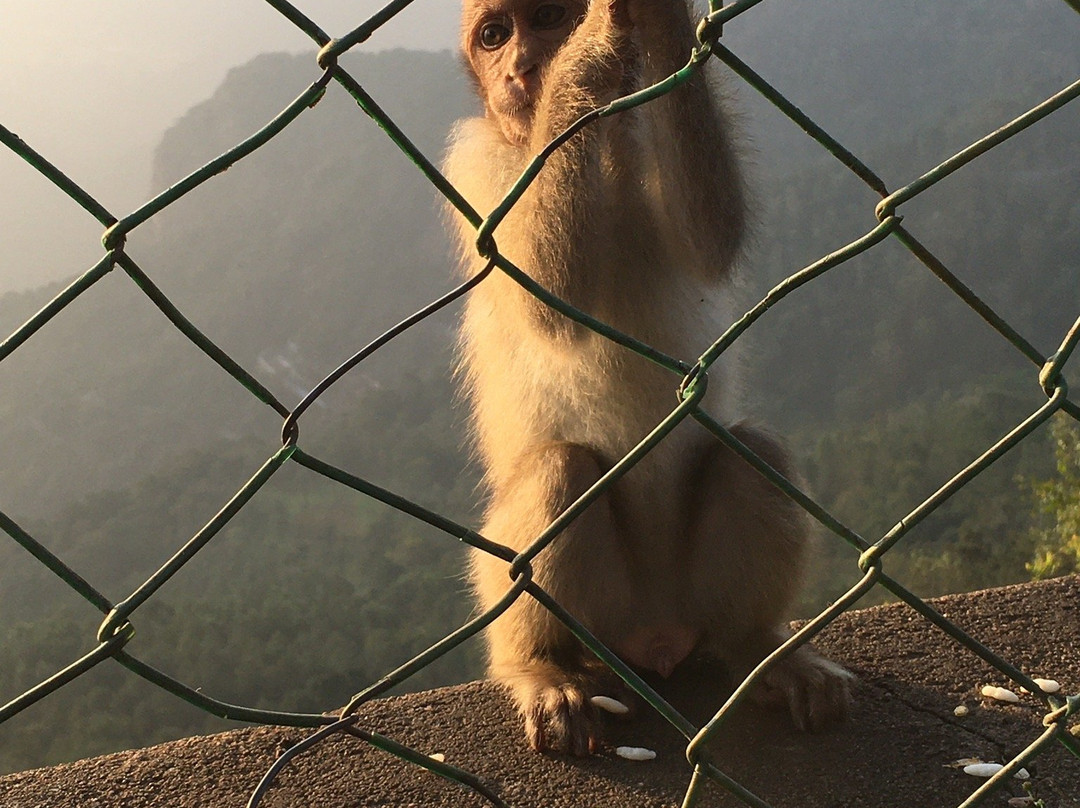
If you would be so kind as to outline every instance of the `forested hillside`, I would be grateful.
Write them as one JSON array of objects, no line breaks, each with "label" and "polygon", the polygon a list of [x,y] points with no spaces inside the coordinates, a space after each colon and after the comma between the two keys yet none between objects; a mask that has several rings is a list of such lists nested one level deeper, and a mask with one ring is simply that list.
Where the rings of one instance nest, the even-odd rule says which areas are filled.
[{"label": "forested hillside", "polygon": [[[335,86],[324,98],[271,143],[131,233],[126,250],[188,317],[290,407],[351,353],[455,283],[437,194],[380,130]],[[0,365],[0,508],[114,600],[123,598],[212,517],[279,446],[280,419],[197,350],[116,269]],[[464,621],[471,608],[461,577],[463,554],[457,541],[292,464],[288,464],[172,582],[132,617],[139,634],[127,650],[216,698],[284,710],[329,710]],[[887,243],[786,298],[746,333],[748,413],[788,439],[814,496],[869,540],[877,538],[1043,401],[1036,370],[896,243]],[[897,188],[1080,76],[1080,18],[1059,2],[870,4],[863,0],[815,0],[814,4],[765,3],[726,26],[724,41]],[[1050,354],[1076,316],[1080,299],[1080,111],[1075,103],[902,208],[905,225],[1037,347]],[[470,525],[479,503],[451,378],[454,309],[403,336],[355,369],[300,420],[303,450]],[[746,308],[784,277],[873,228],[876,197],[786,120],[731,81],[749,146],[758,224],[743,275]],[[1022,580],[1036,547],[1034,481],[1053,477],[1055,461],[1044,429],[945,505],[888,556],[889,573],[926,595]],[[0,727],[0,772],[224,726],[107,663]],[[93,647],[98,615],[13,542],[0,539],[0,703],[15,697]],[[223,86],[166,132],[155,158],[155,194],[263,125],[317,76],[311,56],[266,55],[230,73]],[[347,57],[343,62],[427,154],[437,159],[452,121],[471,110],[469,90],[453,54],[400,51]],[[822,561],[799,609],[808,615],[857,579],[856,554],[832,536],[822,536]],[[421,688],[478,675],[480,650],[473,642],[408,684]],[[59,287],[0,298],[0,330],[5,336],[58,291]]]}]

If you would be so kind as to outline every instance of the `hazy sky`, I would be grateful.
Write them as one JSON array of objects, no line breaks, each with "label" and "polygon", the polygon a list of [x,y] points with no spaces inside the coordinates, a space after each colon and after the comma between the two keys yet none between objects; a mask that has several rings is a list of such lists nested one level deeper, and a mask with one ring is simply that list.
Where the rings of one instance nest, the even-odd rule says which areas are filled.
[{"label": "hazy sky", "polygon": [[[0,0],[0,124],[18,134],[120,217],[147,199],[152,149],[164,130],[191,106],[211,95],[228,70],[266,51],[315,52],[310,40],[263,0]],[[0,147],[0,293],[76,274],[100,259],[100,226],[4,147]],[[459,0],[418,0],[358,48],[365,51],[402,46],[427,49],[452,48],[456,41]],[[293,0],[293,4],[332,36],[341,36],[356,27],[384,4],[376,0]]]}]

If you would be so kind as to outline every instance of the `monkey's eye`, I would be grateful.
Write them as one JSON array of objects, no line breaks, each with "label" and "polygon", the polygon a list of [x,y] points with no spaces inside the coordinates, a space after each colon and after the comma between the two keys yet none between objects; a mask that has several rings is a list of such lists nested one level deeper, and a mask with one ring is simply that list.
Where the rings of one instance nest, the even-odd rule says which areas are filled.
[{"label": "monkey's eye", "polygon": [[482,47],[487,50],[493,50],[498,48],[506,42],[510,36],[510,29],[504,24],[500,22],[489,22],[482,27],[479,33],[479,41]]},{"label": "monkey's eye", "polygon": [[539,6],[535,11],[533,15],[532,22],[533,27],[540,29],[547,29],[557,27],[565,20],[567,12],[566,8],[562,5],[551,3],[547,3]]}]

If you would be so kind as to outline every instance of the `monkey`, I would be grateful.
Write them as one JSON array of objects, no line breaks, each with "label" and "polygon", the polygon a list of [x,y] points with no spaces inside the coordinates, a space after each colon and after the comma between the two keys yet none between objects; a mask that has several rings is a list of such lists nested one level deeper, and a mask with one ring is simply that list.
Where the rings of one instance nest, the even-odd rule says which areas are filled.
[{"label": "monkey", "polygon": [[[498,251],[549,292],[603,322],[673,357],[698,356],[733,320],[734,273],[749,229],[747,195],[731,117],[720,91],[699,71],[672,92],[637,107],[590,123],[551,153],[539,174],[493,232]],[[628,665],[666,678],[691,654],[717,658],[738,682],[791,634],[784,619],[807,563],[810,529],[806,513],[697,421],[688,417],[580,514],[532,562],[532,579]],[[473,439],[487,492],[481,534],[520,553],[676,406],[676,375],[544,304],[507,274],[495,270],[468,293],[459,338],[459,370],[470,407]],[[581,115],[679,71],[697,43],[685,0],[465,0],[462,21],[462,59],[483,105],[483,114],[457,122],[443,164],[445,176],[479,212],[493,211],[533,157]],[[589,756],[602,743],[601,721],[590,699],[622,684],[542,605],[526,593],[486,629],[489,675],[508,689],[523,717],[528,744],[542,752]],[[754,694],[759,700],[785,703],[797,728],[817,730],[843,719],[850,702],[851,674],[806,644],[771,668]],[[774,438],[737,420],[737,364],[725,354],[710,370],[709,392],[699,405],[776,470],[797,480],[786,453]],[[491,609],[511,587],[508,562],[475,549],[468,572],[479,610]],[[464,272],[472,277],[485,267],[474,228],[459,215],[456,229]]]}]

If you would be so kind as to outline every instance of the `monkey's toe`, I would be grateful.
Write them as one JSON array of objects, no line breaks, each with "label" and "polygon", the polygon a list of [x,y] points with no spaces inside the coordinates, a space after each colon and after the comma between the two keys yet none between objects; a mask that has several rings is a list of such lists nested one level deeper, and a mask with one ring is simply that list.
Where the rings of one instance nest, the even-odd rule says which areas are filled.
[{"label": "monkey's toe", "polygon": [[572,755],[582,757],[592,754],[597,748],[599,741],[599,730],[596,710],[580,687],[567,683],[560,685],[547,687],[539,692],[535,701],[525,710],[525,726],[527,739],[532,747],[538,751]]},{"label": "monkey's toe", "polygon": [[845,720],[850,710],[852,698],[851,690],[856,678],[843,667],[821,656],[811,648],[803,647],[781,662],[771,671],[765,675],[764,682],[773,695],[771,700],[782,700],[786,703],[794,724],[800,731],[819,732]]}]

